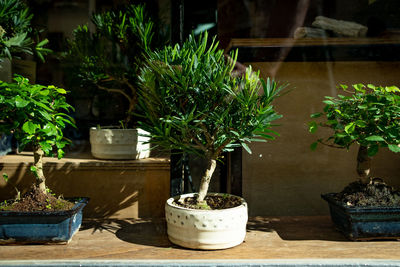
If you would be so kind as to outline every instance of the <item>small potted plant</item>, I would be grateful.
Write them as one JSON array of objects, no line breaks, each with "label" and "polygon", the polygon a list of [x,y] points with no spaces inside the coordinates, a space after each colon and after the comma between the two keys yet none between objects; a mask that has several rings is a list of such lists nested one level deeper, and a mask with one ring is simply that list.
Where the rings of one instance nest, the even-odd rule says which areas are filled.
[{"label": "small potted plant", "polygon": [[400,152],[400,102],[399,89],[395,86],[380,86],[356,84],[351,87],[351,91],[347,85],[338,86],[347,94],[334,97],[327,96],[324,102],[325,106],[322,112],[312,114],[311,117],[324,119],[320,122],[312,121],[309,125],[309,130],[313,133],[317,131],[318,127],[327,127],[333,130],[332,135],[321,139],[311,145],[311,149],[316,149],[318,143],[338,148],[348,149],[352,145],[358,145],[357,166],[358,180],[352,183],[339,193],[325,194],[321,196],[329,203],[332,219],[338,228],[349,238],[353,240],[391,238],[400,236],[400,193],[384,183],[381,179],[371,177],[370,172],[372,157],[376,155],[379,149],[388,149],[393,152]]},{"label": "small potted plant", "polygon": [[98,92],[107,92],[107,102],[115,95],[120,95],[125,103],[125,118],[116,119],[116,124],[110,127],[106,126],[92,127],[90,133],[91,150],[94,157],[104,159],[136,159],[149,157],[149,138],[145,137],[146,133],[141,128],[136,128],[137,123],[134,117],[134,112],[138,101],[137,90],[137,77],[144,60],[144,54],[153,46],[154,23],[146,13],[143,5],[135,5],[131,4],[119,10],[113,10],[92,15],[92,21],[96,29],[93,33],[86,25],[78,27],[73,33],[74,37],[68,44],[69,49],[66,54],[65,58],[70,80],[79,81],[79,86],[85,89],[94,88]]},{"label": "small potted plant", "polygon": [[219,49],[215,37],[209,45],[206,32],[197,39],[191,35],[183,45],[167,46],[161,50],[149,53],[147,62],[141,73],[139,107],[144,116],[141,120],[141,127],[151,134],[153,144],[170,151],[180,151],[205,158],[207,165],[202,176],[198,193],[181,195],[167,199],[165,211],[170,241],[181,246],[198,249],[221,249],[236,246],[243,242],[246,233],[247,213],[247,205],[244,199],[228,194],[208,193],[208,188],[217,163],[223,152],[230,152],[236,147],[242,147],[251,154],[248,143],[255,141],[264,141],[275,138],[270,134],[277,133],[271,130],[271,122],[281,117],[275,111],[271,103],[280,93],[283,87],[270,80],[266,82],[259,78],[259,74],[248,68],[245,74],[240,77],[232,75],[237,56],[237,52],[228,57]]},{"label": "small potted plant", "polygon": [[[12,201],[6,200],[0,203],[0,242],[68,242],[79,228],[82,217],[82,210],[87,202],[86,198],[68,200],[55,197],[46,186],[46,179],[43,172],[43,162],[45,154],[51,156],[56,154],[61,159],[64,154],[63,148],[70,142],[63,137],[63,130],[67,125],[74,126],[74,120],[65,113],[73,109],[66,101],[64,89],[53,86],[44,86],[36,84],[30,85],[28,79],[17,75],[13,84],[0,81],[0,131],[7,133],[12,133],[19,143],[19,149],[22,150],[26,145],[30,145],[33,151],[33,164],[30,168],[35,177],[35,181],[27,192],[21,196],[18,191],[16,199]],[[7,182],[9,177],[4,173],[3,177]]]}]

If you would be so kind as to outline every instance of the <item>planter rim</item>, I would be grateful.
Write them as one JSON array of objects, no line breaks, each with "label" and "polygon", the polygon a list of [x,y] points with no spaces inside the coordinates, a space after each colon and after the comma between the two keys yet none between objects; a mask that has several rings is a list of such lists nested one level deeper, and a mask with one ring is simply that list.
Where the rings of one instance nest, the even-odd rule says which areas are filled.
[{"label": "planter rim", "polygon": [[101,126],[100,128],[94,127],[90,127],[90,130],[93,131],[114,130],[112,131],[140,131],[147,132],[142,129],[143,128],[138,127],[134,128],[121,128],[118,126]]},{"label": "planter rim", "polygon": [[34,211],[26,212],[28,211],[23,212],[15,211],[0,211],[0,217],[13,216],[69,216],[73,214],[78,212],[81,208],[81,207],[85,205],[89,202],[90,198],[88,197],[76,197],[72,198],[63,198],[66,200],[70,201],[74,201],[76,202],[73,208],[69,210],[55,211]]},{"label": "planter rim", "polygon": [[173,203],[174,201],[180,198],[191,197],[199,193],[188,193],[186,194],[178,195],[170,198],[166,201],[166,205],[170,206],[177,209],[190,211],[203,212],[223,212],[228,210],[241,209],[245,206],[247,209],[247,204],[244,198],[234,195],[226,193],[207,193],[207,196],[215,196],[226,195],[235,197],[239,199],[240,199],[241,203],[240,205],[235,207],[223,209],[206,210],[200,209],[196,209],[178,206]]},{"label": "planter rim", "polygon": [[327,193],[325,194],[321,194],[321,198],[328,202],[329,203],[347,211],[352,213],[356,213],[361,212],[359,213],[363,213],[390,212],[400,212],[400,206],[394,206],[390,207],[384,206],[369,206],[361,207],[363,206],[355,207],[347,206],[340,202],[334,199],[334,196],[338,193]]}]

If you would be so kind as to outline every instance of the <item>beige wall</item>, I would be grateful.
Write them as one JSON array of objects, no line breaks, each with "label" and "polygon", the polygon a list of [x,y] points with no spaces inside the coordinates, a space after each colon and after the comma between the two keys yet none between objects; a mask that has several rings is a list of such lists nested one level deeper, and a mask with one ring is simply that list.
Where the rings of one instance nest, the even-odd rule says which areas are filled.
[{"label": "beige wall", "polygon": [[[45,158],[44,170],[47,180],[47,186],[57,195],[62,194],[66,197],[90,197],[89,203],[84,210],[84,217],[109,218],[137,218],[164,217],[164,204],[169,195],[169,161],[165,159],[152,159],[121,161],[113,161],[73,158],[65,158],[59,161],[53,158]],[[12,183],[16,184],[20,190],[26,190],[32,181],[33,177],[29,170],[32,158],[27,151],[20,155],[9,155],[0,157],[0,171],[8,174]],[[0,178],[0,200],[12,198],[15,193],[12,186],[8,185]]]},{"label": "beige wall", "polygon": [[[322,102],[324,95],[337,95],[335,85],[342,83],[370,83],[378,85],[400,85],[400,62],[286,62],[282,63],[270,62],[251,63],[254,69],[259,69],[263,77],[271,76],[280,81],[289,82],[292,91],[276,101],[276,110],[285,116],[277,122],[282,125],[275,128],[281,135],[274,141],[267,143],[255,143],[251,145],[253,152],[252,156],[243,151],[243,195],[248,202],[250,215],[317,215],[328,214],[328,206],[320,197],[320,193],[337,192],[357,177],[355,170],[357,148],[353,147],[350,151],[335,149],[321,146],[314,152],[310,152],[309,145],[319,136],[308,133],[307,124],[310,120],[310,114],[321,110],[323,106]],[[372,176],[383,177],[394,186],[400,186],[400,155],[383,150],[373,159]]]}]

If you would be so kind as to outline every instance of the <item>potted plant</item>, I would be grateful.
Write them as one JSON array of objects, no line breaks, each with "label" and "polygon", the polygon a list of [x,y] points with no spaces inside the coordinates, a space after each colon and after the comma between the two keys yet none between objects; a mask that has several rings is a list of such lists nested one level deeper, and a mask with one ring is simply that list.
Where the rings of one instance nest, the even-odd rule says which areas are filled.
[{"label": "potted plant", "polygon": [[[19,144],[20,151],[27,145],[32,146],[34,163],[30,168],[36,178],[30,189],[22,196],[18,193],[14,201],[5,201],[0,203],[0,242],[68,242],[79,227],[82,219],[82,210],[87,202],[86,198],[77,199],[68,201],[54,196],[46,185],[46,179],[43,172],[43,162],[45,154],[51,156],[56,154],[61,159],[64,154],[63,148],[70,142],[63,137],[63,130],[67,125],[74,126],[74,120],[64,112],[70,112],[72,108],[66,101],[64,89],[53,86],[44,86],[36,84],[30,85],[28,79],[17,75],[13,84],[0,81],[0,131],[7,133],[13,133]],[[8,182],[8,176],[4,173],[3,178]]]},{"label": "potted plant", "polygon": [[[36,42],[31,38],[35,35],[31,25],[32,16],[25,2],[18,0],[5,0],[0,2],[0,80],[8,82],[11,82],[12,74],[12,64],[15,68],[15,59],[19,59],[23,56],[34,54],[44,62],[44,55],[52,51],[44,47],[48,42],[47,38],[41,41]],[[0,155],[10,153],[13,149],[11,143],[12,135],[6,136],[0,130],[0,142],[4,144],[4,145],[0,147]]]},{"label": "potted plant", "polygon": [[248,143],[254,141],[263,141],[274,138],[271,134],[278,134],[271,130],[271,122],[281,117],[275,112],[271,103],[280,93],[283,87],[270,80],[266,82],[259,78],[259,73],[248,68],[242,78],[232,75],[237,56],[237,51],[227,58],[214,39],[208,45],[208,37],[206,32],[197,39],[191,35],[182,45],[167,46],[161,50],[150,53],[141,74],[139,106],[144,116],[141,120],[140,126],[151,134],[153,144],[170,151],[179,151],[204,157],[208,164],[202,176],[198,193],[181,195],[167,199],[165,211],[170,241],[181,246],[198,249],[221,249],[235,246],[243,242],[246,233],[247,213],[247,205],[244,199],[228,194],[208,193],[209,184],[222,152],[232,151],[236,147],[242,147],[251,154]]},{"label": "potted plant", "polygon": [[381,86],[354,84],[351,91],[347,85],[339,85],[346,95],[339,95],[335,97],[328,97],[324,100],[325,106],[322,112],[311,114],[313,118],[324,118],[321,122],[311,121],[309,127],[310,132],[315,133],[319,126],[327,127],[333,130],[332,135],[321,139],[311,145],[312,150],[316,148],[318,143],[324,144],[333,147],[349,149],[352,144],[359,145],[357,159],[357,171],[359,179],[348,186],[341,192],[322,195],[323,199],[328,201],[333,222],[349,238],[353,240],[391,238],[400,236],[400,193],[384,183],[381,179],[373,178],[370,174],[371,163],[372,157],[376,155],[379,149],[386,148],[395,153],[400,152],[400,102],[399,89],[395,86]]},{"label": "potted plant", "polygon": [[[93,157],[105,159],[135,159],[149,157],[149,138],[142,136],[148,134],[137,128],[137,124],[134,115],[138,99],[137,92],[137,78],[138,72],[144,61],[144,54],[153,45],[154,23],[146,13],[143,5],[135,5],[131,4],[119,10],[113,10],[92,15],[92,21],[96,29],[92,33],[87,26],[79,26],[73,33],[74,37],[68,44],[69,49],[66,54],[68,70],[71,79],[79,82],[79,86],[86,88],[94,87],[97,92],[104,91],[108,94],[120,95],[125,102],[125,118],[116,119],[120,122],[112,127],[91,127],[90,132],[90,140]],[[113,95],[107,95],[107,102]],[[104,108],[108,107],[106,102]]]}]

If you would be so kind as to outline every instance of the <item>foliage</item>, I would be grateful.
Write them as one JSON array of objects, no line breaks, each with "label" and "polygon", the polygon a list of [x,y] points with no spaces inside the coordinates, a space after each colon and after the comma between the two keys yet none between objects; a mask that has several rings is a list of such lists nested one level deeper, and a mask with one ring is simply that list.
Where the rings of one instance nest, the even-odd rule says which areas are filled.
[{"label": "foliage", "polygon": [[222,152],[231,151],[236,147],[242,146],[246,150],[251,153],[248,143],[255,141],[261,141],[272,140],[277,133],[271,130],[272,122],[280,117],[273,108],[272,101],[281,94],[281,90],[286,86],[280,86],[275,82],[268,79],[266,82],[259,78],[259,73],[248,68],[243,77],[235,77],[231,74],[236,62],[237,52],[231,54],[231,57],[226,57],[222,50],[218,50],[218,43],[213,39],[209,44],[207,32],[197,40],[191,35],[182,45],[168,46],[161,50],[149,53],[148,59],[140,77],[141,82],[139,104],[141,111],[145,114],[140,124],[141,128],[151,133],[152,143],[168,150],[178,149],[184,152],[200,155],[209,160],[214,160],[220,158]]},{"label": "foliage", "polygon": [[[335,133],[325,139],[319,139],[318,142],[324,144],[347,149],[353,144],[356,143],[368,149],[368,156],[373,156],[378,152],[379,148],[384,148],[388,147],[392,152],[400,152],[400,115],[400,98],[399,94],[400,90],[395,86],[375,86],[371,84],[366,85],[360,84],[356,84],[352,86],[355,91],[349,91],[348,86],[340,84],[340,88],[349,95],[346,96],[342,95],[335,97],[326,96],[324,101],[325,105],[323,112],[311,114],[312,118],[324,117],[324,121],[318,123],[315,121],[309,122],[309,131],[312,133],[316,132],[319,126],[331,128]],[[316,148],[317,141],[311,145],[312,150]]]},{"label": "foliage", "polygon": [[96,28],[95,32],[91,32],[86,25],[80,26],[73,31],[74,38],[68,42],[68,50],[65,55],[67,69],[70,74],[70,79],[79,81],[80,86],[93,86],[96,88],[123,95],[129,104],[127,117],[125,123],[130,122],[132,114],[137,102],[137,94],[136,90],[137,82],[137,76],[144,60],[144,54],[152,48],[154,33],[154,23],[146,12],[143,5],[136,5],[131,4],[121,9],[92,15],[92,21]]},{"label": "foliage", "polygon": [[10,59],[20,53],[33,54],[34,51],[40,59],[44,62],[44,55],[52,51],[44,47],[48,43],[47,39],[35,43],[32,39],[34,32],[30,24],[33,16],[29,13],[29,9],[23,1],[17,0],[0,0],[0,58],[8,58]]},{"label": "foliage", "polygon": [[65,89],[54,87],[56,86],[30,85],[28,79],[21,76],[16,76],[13,83],[8,83],[0,81],[0,121],[3,121],[0,125],[0,132],[9,133],[13,133],[18,142],[21,149],[29,143],[34,147],[40,147],[46,155],[53,155],[53,147],[57,148],[58,159],[64,156],[63,148],[70,142],[63,137],[63,129],[68,125],[74,126],[74,120],[67,113],[73,109],[66,101],[65,94],[67,93]]}]

